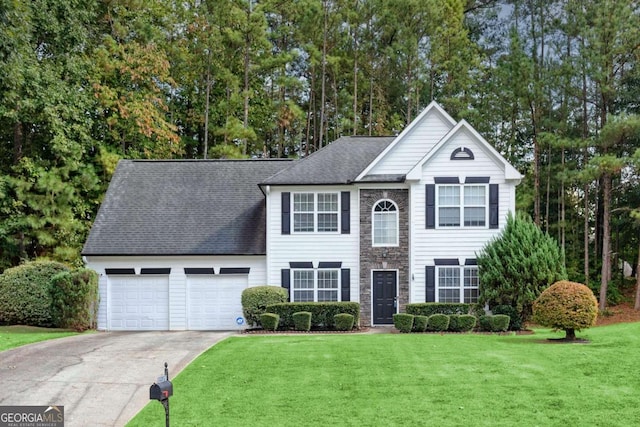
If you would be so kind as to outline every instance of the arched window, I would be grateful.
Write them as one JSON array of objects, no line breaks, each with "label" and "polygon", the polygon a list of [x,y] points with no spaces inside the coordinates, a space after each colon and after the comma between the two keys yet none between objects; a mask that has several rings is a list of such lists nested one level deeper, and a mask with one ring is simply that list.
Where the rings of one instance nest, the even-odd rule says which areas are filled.
[{"label": "arched window", "polygon": [[373,212],[373,221],[372,228],[373,240],[372,242],[373,246],[398,246],[398,210],[396,204],[388,200],[381,200],[374,205]]}]

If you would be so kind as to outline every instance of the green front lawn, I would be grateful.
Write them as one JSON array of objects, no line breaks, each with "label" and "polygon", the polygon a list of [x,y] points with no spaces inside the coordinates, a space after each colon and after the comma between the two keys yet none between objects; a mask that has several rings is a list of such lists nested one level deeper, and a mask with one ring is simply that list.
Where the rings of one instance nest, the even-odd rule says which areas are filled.
[{"label": "green front lawn", "polygon": [[6,350],[24,345],[46,340],[78,334],[76,332],[60,329],[54,329],[25,326],[0,326],[0,351]]},{"label": "green front lawn", "polygon": [[[174,394],[170,401],[172,424],[183,426],[421,426],[614,426],[637,425],[640,418],[640,370],[637,365],[640,356],[640,323],[593,328],[577,335],[592,340],[590,344],[548,344],[544,338],[564,336],[539,329],[535,335],[411,334],[248,336],[230,338],[209,349],[173,380]],[[131,421],[130,426],[163,425],[164,409],[159,402],[151,402]]]}]

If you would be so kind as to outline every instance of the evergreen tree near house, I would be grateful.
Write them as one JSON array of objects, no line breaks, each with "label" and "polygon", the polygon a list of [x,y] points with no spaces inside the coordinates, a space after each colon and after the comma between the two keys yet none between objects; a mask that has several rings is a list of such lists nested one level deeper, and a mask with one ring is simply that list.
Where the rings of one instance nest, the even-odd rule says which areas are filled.
[{"label": "evergreen tree near house", "polygon": [[523,215],[514,216],[510,213],[505,227],[501,234],[486,244],[477,257],[480,283],[479,296],[479,304],[483,305],[488,304],[489,308],[501,305],[508,305],[515,308],[522,321],[529,319],[532,313],[532,305],[541,292],[557,281],[565,279],[567,275],[563,255],[556,241],[534,224],[531,219]]}]

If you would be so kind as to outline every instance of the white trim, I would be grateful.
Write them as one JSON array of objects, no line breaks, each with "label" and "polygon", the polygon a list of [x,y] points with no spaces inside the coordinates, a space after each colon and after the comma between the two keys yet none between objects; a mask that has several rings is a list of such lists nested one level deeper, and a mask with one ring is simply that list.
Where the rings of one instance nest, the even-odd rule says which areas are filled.
[{"label": "white trim", "polygon": [[427,114],[434,110],[439,113],[443,118],[453,126],[457,124],[455,121],[437,102],[433,101],[393,140],[391,144],[376,157],[356,178],[354,181],[357,182],[363,179],[395,146],[421,122]]},{"label": "white trim", "polygon": [[[341,191],[292,191],[290,199],[290,233],[298,235],[311,234],[320,234],[324,235],[331,234],[341,234]],[[295,216],[296,212],[294,208],[295,204],[295,195],[308,194],[313,195],[313,211],[302,211],[296,213],[307,214],[311,213],[313,216],[313,231],[295,231]],[[337,209],[335,212],[331,211],[324,211],[320,212],[318,209],[318,194],[331,194],[336,196]],[[327,214],[335,214],[337,227],[335,231],[318,231],[318,216],[320,213]]]},{"label": "white trim", "polygon": [[463,119],[446,134],[410,171],[406,175],[406,180],[420,180],[422,177],[422,170],[425,163],[427,162],[454,137],[457,133],[463,129],[469,131],[474,138],[480,143],[484,150],[494,158],[497,162],[503,164],[505,179],[510,180],[514,180],[518,181],[525,177],[517,171],[495,148],[490,144],[467,122]]},{"label": "white trim", "polygon": [[370,272],[370,309],[371,317],[370,322],[372,326],[387,326],[390,324],[378,324],[374,323],[374,272],[395,272],[395,296],[396,300],[395,309],[395,313],[399,313],[399,306],[398,302],[399,294],[399,269],[371,269]]}]

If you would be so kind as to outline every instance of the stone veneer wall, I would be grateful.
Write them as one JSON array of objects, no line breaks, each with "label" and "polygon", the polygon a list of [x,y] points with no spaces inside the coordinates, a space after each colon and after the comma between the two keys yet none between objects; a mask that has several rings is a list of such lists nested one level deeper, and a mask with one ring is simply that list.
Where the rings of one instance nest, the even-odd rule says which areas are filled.
[{"label": "stone veneer wall", "polygon": [[[360,194],[360,281],[361,326],[370,326],[372,315],[371,311],[372,301],[372,270],[398,270],[398,294],[399,312],[403,312],[405,306],[409,301],[409,210],[408,189],[361,189]],[[399,210],[399,247],[372,247],[372,211],[374,204],[383,199],[387,199],[395,202]]]}]

